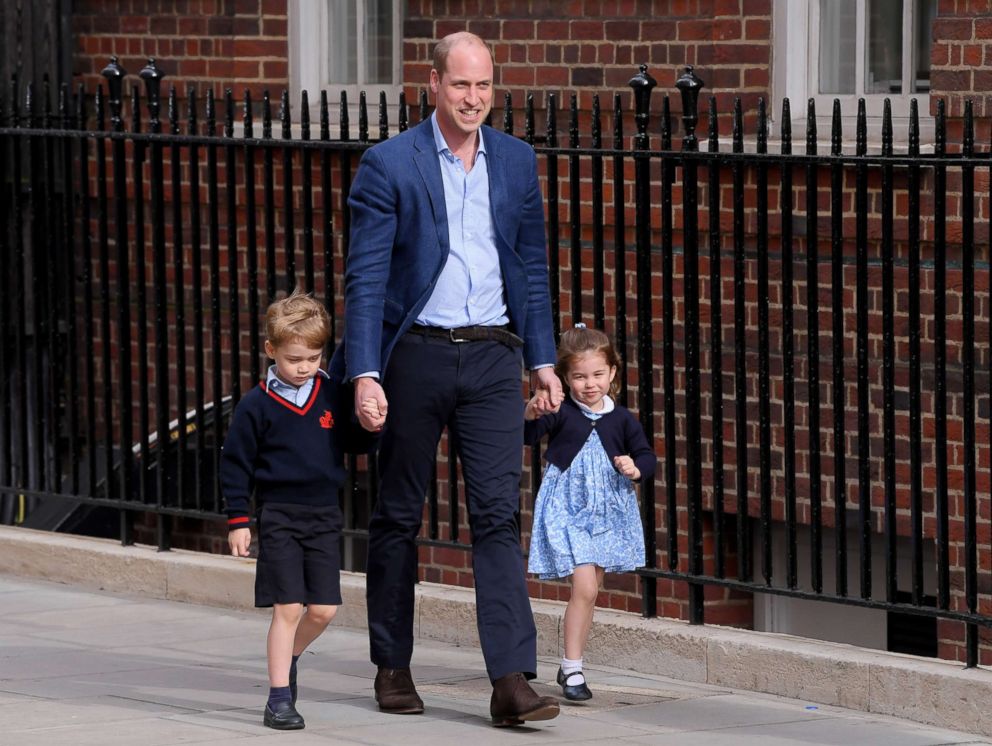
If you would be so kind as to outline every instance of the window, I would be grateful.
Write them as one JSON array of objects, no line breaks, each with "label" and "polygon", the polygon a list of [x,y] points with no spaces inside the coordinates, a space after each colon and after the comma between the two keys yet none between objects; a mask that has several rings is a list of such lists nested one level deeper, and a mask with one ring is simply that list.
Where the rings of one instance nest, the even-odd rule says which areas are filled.
[{"label": "window", "polygon": [[302,89],[308,91],[310,103],[315,114],[320,90],[328,90],[333,115],[336,119],[340,91],[346,91],[353,111],[357,111],[358,93],[366,91],[371,113],[378,104],[379,91],[385,90],[392,111],[396,108],[402,80],[402,1],[398,0],[291,0],[289,7],[290,82],[293,106],[298,108]]},{"label": "window", "polygon": [[[794,131],[803,132],[807,98],[815,99],[819,136],[829,138],[829,123],[834,98],[840,100],[845,141],[852,137],[858,99],[864,98],[869,119],[881,119],[885,98],[891,102],[896,138],[905,142],[911,98],[917,98],[923,132],[932,129],[929,111],[931,25],[936,13],[936,0],[812,0],[800,3],[789,0],[776,0],[774,15],[774,57],[773,86],[776,106],[783,96],[791,98]],[[880,126],[872,120],[869,127],[869,139],[880,140]]]}]

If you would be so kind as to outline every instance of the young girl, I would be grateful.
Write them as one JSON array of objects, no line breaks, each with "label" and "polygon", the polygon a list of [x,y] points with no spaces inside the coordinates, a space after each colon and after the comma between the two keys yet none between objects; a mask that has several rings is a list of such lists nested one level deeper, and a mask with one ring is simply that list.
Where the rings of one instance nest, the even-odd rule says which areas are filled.
[{"label": "young girl", "polygon": [[548,463],[535,506],[528,570],[544,579],[571,576],[571,596],[565,612],[565,651],[557,677],[566,699],[580,701],[592,698],[582,670],[583,652],[591,626],[595,603],[604,573],[631,571],[645,564],[645,547],[637,500],[631,482],[652,479],[657,459],[634,415],[611,399],[619,391],[618,371],[622,363],[606,334],[579,324],[562,335],[556,371],[570,392],[556,412],[538,417],[535,397],[528,402],[525,413],[525,441],[531,446],[548,433],[549,439],[545,457]]}]

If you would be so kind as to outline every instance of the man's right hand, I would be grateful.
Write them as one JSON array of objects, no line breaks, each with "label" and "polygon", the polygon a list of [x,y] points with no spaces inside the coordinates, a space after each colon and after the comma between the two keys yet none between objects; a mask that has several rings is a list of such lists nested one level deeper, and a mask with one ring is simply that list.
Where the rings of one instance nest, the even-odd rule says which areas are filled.
[{"label": "man's right hand", "polygon": [[379,432],[383,427],[386,419],[388,404],[383,390],[380,384],[376,379],[369,377],[361,377],[354,380],[355,402],[355,413],[362,427],[371,432]]}]

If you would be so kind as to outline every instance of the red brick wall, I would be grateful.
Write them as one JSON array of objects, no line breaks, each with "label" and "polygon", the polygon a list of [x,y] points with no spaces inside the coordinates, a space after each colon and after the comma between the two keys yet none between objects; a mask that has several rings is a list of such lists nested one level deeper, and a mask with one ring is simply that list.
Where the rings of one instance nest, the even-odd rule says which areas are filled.
[{"label": "red brick wall", "polygon": [[992,18],[987,0],[938,0],[938,16],[933,25],[933,43],[931,57],[931,113],[935,113],[937,97],[946,98],[949,117],[963,117],[965,99],[972,99],[976,118],[992,116],[992,31]]},{"label": "red brick wall", "polygon": [[248,87],[257,98],[265,87],[272,89],[275,95],[289,84],[286,0],[107,0],[80,0],[73,4],[72,28],[77,50],[73,62],[74,73],[81,76],[89,91],[104,80],[99,73],[114,54],[129,74],[136,75],[150,57],[155,57],[159,68],[168,73],[164,85],[175,83],[183,93],[187,84],[197,83],[202,94],[206,85],[232,87],[238,100]]},{"label": "red brick wall", "polygon": [[[625,110],[633,106],[628,82],[641,63],[646,65],[664,93],[673,94],[673,111],[682,109],[673,86],[684,65],[696,65],[706,84],[705,96],[716,95],[720,112],[731,112],[734,98],[740,95],[745,111],[753,115],[759,97],[769,98],[771,53],[771,0],[624,0],[616,3],[597,0],[569,0],[565,2],[522,2],[518,0],[408,0],[404,34],[404,76],[409,97],[427,85],[433,41],[449,33],[467,29],[492,43],[497,65],[498,92],[510,91],[519,111],[528,92],[534,92],[536,109],[544,110],[546,93],[555,92],[562,108],[562,93],[578,92],[579,109],[589,112],[594,93],[622,91]],[[603,108],[612,108],[612,100],[600,100]]]}]

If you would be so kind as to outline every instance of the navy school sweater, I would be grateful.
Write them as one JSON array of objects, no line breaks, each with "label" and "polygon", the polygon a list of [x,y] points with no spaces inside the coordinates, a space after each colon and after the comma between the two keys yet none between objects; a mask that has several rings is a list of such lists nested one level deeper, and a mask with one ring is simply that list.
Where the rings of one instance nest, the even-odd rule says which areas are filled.
[{"label": "navy school sweater", "polygon": [[249,391],[237,405],[221,454],[220,482],[230,529],[247,527],[250,521],[250,497],[255,494],[257,507],[267,501],[319,506],[337,504],[339,487],[344,479],[343,454],[348,450],[346,441],[352,428],[349,415],[341,410],[336,400],[340,389],[333,381],[318,375],[307,403],[300,408],[266,388],[264,381]]}]

